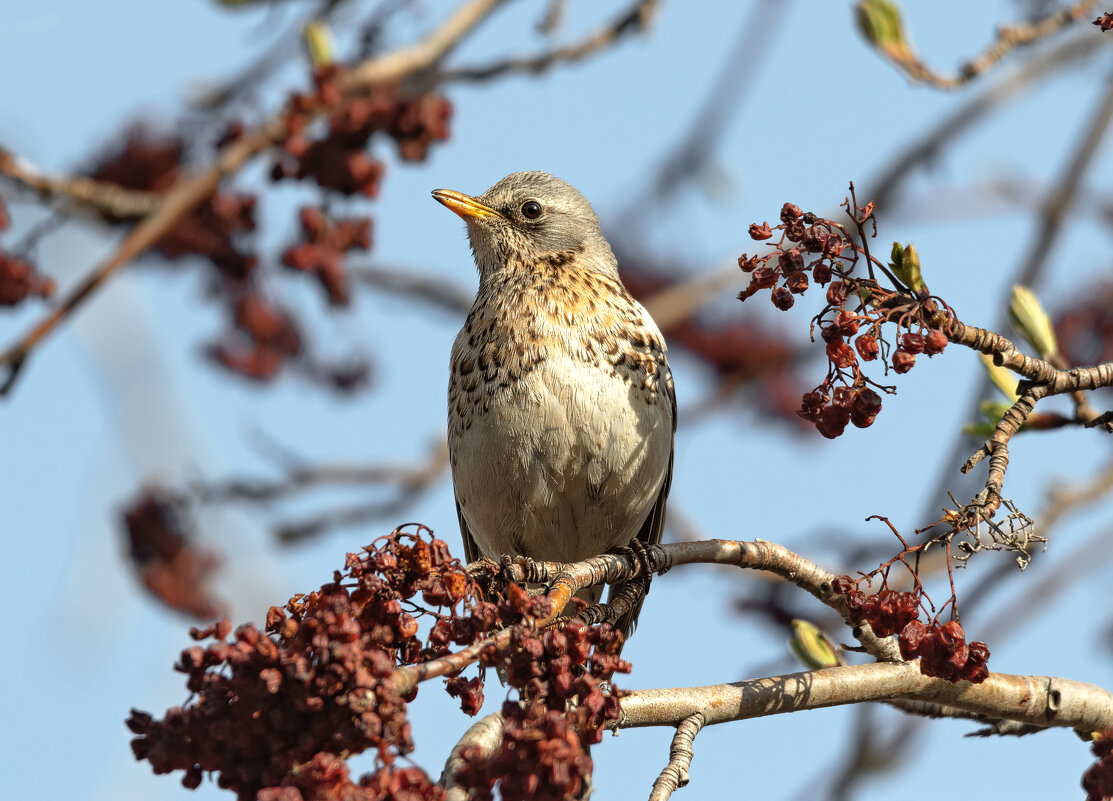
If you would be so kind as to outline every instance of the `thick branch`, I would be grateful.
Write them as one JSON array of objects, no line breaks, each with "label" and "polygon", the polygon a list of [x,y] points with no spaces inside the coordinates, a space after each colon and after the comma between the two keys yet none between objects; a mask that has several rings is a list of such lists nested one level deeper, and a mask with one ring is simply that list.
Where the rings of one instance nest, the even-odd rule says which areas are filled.
[{"label": "thick branch", "polygon": [[481,719],[471,726],[453,748],[446,763],[439,782],[448,792],[446,801],[470,801],[471,796],[468,790],[457,785],[457,777],[466,764],[463,752],[471,751],[471,758],[483,761],[493,758],[497,753],[501,745],[504,725],[504,721],[501,713],[493,713]]},{"label": "thick branch", "polygon": [[923,676],[915,662],[881,662],[839,667],[705,687],[633,691],[622,698],[623,717],[615,727],[674,726],[698,713],[703,715],[707,725],[797,711],[873,701],[900,699],[943,704],[992,718],[1002,718],[1043,727],[1066,727],[1085,732],[1101,731],[1113,726],[1113,694],[1095,685],[1058,678],[991,673],[983,684],[955,683]]}]

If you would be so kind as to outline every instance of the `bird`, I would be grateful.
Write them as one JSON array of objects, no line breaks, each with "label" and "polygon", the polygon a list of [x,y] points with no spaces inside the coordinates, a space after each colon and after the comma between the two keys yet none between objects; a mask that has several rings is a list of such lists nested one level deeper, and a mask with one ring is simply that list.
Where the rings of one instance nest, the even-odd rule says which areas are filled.
[{"label": "bird", "polygon": [[[478,197],[440,188],[432,196],[464,220],[480,280],[475,300],[451,350],[448,396],[448,444],[457,512],[467,561],[515,556],[570,563],[630,545],[635,539],[646,545],[660,543],[673,470],[676,400],[665,339],[646,309],[627,291],[619,276],[617,261],[590,203],[570,184],[545,172],[510,173]],[[614,623],[629,636],[640,612],[641,601]],[[579,594],[591,603],[599,603],[601,586]]]}]

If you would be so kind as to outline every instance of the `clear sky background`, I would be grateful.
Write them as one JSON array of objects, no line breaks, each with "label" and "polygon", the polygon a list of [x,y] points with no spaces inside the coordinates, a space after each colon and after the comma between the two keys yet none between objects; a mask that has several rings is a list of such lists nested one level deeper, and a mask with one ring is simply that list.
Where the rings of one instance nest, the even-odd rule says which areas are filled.
[{"label": "clear sky background", "polygon": [[[317,338],[328,354],[370,353],[375,360],[375,389],[356,398],[338,398],[294,376],[260,389],[203,364],[198,351],[223,325],[217,307],[203,299],[202,269],[151,264],[130,269],[35,354],[13,396],[0,406],[0,528],[10,549],[0,569],[9,600],[0,691],[3,797],[111,801],[226,798],[210,781],[194,794],[132,759],[123,720],[132,705],[156,713],[187,700],[182,677],[171,671],[191,623],[149,600],[126,566],[116,515],[142,482],[275,474],[260,441],[272,440],[313,462],[417,462],[443,434],[447,354],[461,319],[378,293],[360,291],[351,311],[324,316],[317,291],[294,280],[287,300],[319,323]],[[855,179],[864,199],[883,165],[1008,67],[956,96],[914,86],[876,56],[857,35],[850,3],[782,2],[764,25],[770,56],[737,70],[739,106],[716,140],[707,177],[664,206],[652,204],[645,189],[660,158],[682,140],[752,10],[750,2],[665,3],[652,31],[579,64],[447,91],[456,108],[451,137],[419,165],[402,165],[378,142],[388,167],[380,201],[344,203],[375,218],[374,263],[410,268],[468,288],[476,284],[461,222],[428,197],[438,186],[478,193],[512,170],[542,169],[566,178],[592,200],[604,223],[664,259],[709,272],[749,249],[748,223],[775,217],[785,200],[828,213]],[[887,515],[904,533],[924,524],[925,495],[941,470],[952,472],[956,497],[970,498],[984,473],[963,481],[947,457],[981,368],[975,355],[953,348],[902,377],[874,426],[833,441],[799,435],[752,412],[747,394],[736,395],[719,414],[688,423],[683,416],[715,389],[706,368],[679,353],[673,358],[681,414],[672,505],[706,536],[777,540],[834,569],[870,569],[839,562],[841,540],[885,542],[886,531],[866,515]],[[201,0],[176,3],[41,1],[0,7],[0,143],[45,169],[72,172],[119,135],[121,120],[172,123],[193,92],[247,64],[307,7],[299,3],[233,12]],[[1030,203],[987,198],[986,185],[1008,177],[1035,199],[1059,176],[1109,77],[1111,51],[1041,85],[965,135],[907,184],[900,205],[881,219],[882,250],[894,239],[916,242],[928,282],[968,323],[994,325],[1012,275],[1036,236]],[[621,686],[653,687],[708,684],[795,670],[780,632],[732,607],[761,577],[689,566],[656,582],[628,654],[636,669]],[[1020,740],[962,739],[972,724],[939,720],[921,729],[910,763],[861,787],[859,798],[1074,797],[1090,752],[1070,732],[1058,730]],[[266,516],[245,508],[207,512],[200,520],[206,543],[225,555],[214,589],[230,603],[232,621],[261,620],[268,606],[320,585],[355,550],[403,519],[424,521],[455,547],[459,543],[450,484],[446,478],[397,521],[338,531],[293,548],[274,545]],[[835,709],[713,727],[698,737],[690,784],[676,798],[809,799],[824,791],[854,733],[852,712]],[[1072,572],[1047,612],[1031,611],[1017,632],[989,641],[993,671],[1058,675],[1113,687],[1107,635],[1109,570],[1095,557],[1092,570]],[[1026,435],[1015,443],[1006,494],[1032,515],[1042,508],[1048,482],[1080,481],[1108,459],[1108,444],[1089,431]],[[1016,18],[1021,2],[907,4],[913,40],[928,61],[946,71],[984,46],[997,23]],[[1110,229],[1088,209],[1077,212],[1056,248],[1040,295],[1055,309],[1109,277]],[[671,731],[628,731],[596,748],[598,798],[644,798],[667,757]],[[1060,562],[1110,526],[1108,504],[1069,520],[1027,574],[963,620],[975,639]],[[432,685],[411,706],[418,762],[434,776],[469,721]],[[119,233],[79,223],[45,242],[38,263],[65,288],[111,252]],[[540,4],[517,3],[496,15],[453,58],[463,65],[544,46],[534,31]],[[266,197],[260,212],[264,253],[277,254],[295,235],[295,208],[315,194],[306,187]],[[727,291],[715,314],[766,317],[804,339],[808,305],[779,316],[762,296],[740,306]],[[426,1],[392,30],[399,43],[429,28],[453,4]],[[619,4],[570,2],[567,38],[618,12]],[[42,311],[32,302],[0,314],[0,341],[7,344]],[[1113,159],[1101,154],[1085,179],[1093,192],[1112,185]],[[1011,556],[986,554],[958,581],[961,587]],[[12,206],[18,231],[39,218],[27,204]],[[322,508],[326,495],[280,510],[287,516]],[[300,71],[281,72],[278,89],[301,86]],[[888,732],[896,719],[879,709],[876,724]],[[801,596],[794,606],[820,614],[818,605]],[[265,172],[261,164],[244,173],[246,186]],[[804,372],[814,382],[823,376],[817,362]],[[487,704],[503,700],[492,681]]]}]

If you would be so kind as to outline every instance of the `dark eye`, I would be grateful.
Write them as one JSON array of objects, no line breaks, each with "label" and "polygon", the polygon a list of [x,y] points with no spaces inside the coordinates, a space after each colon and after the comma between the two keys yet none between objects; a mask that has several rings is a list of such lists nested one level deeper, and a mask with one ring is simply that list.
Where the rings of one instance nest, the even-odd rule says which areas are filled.
[{"label": "dark eye", "polygon": [[521,208],[521,213],[526,219],[535,220],[541,216],[543,211],[542,206],[536,201],[531,200],[524,203]]}]

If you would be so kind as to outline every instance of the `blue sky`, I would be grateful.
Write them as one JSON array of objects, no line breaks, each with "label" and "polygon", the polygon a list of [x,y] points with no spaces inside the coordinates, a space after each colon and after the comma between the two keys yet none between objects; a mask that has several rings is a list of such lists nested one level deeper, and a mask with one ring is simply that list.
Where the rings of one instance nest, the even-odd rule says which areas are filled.
[{"label": "blue sky", "polygon": [[[171,483],[274,470],[258,443],[268,438],[314,462],[418,462],[443,433],[447,355],[460,319],[364,291],[351,311],[327,317],[315,292],[293,284],[288,300],[321,324],[319,338],[334,355],[366,350],[376,359],[376,390],[354,399],[333,397],[293,376],[263,390],[217,373],[199,359],[199,347],[222,326],[196,269],[150,265],[128,270],[35,355],[13,396],[0,409],[0,495],[11,553],[2,571],[12,607],[1,687],[5,721],[0,746],[11,762],[2,784],[5,796],[119,801],[223,797],[210,783],[193,795],[132,760],[123,719],[132,705],[157,712],[186,700],[181,676],[170,671],[190,624],[148,601],[127,569],[115,523],[118,509],[145,479]],[[428,197],[437,186],[478,193],[509,171],[540,168],[566,178],[591,199],[604,222],[636,218],[639,245],[698,270],[712,270],[749,248],[748,223],[774,217],[785,200],[822,212],[834,208],[852,178],[861,188],[917,135],[968,97],[913,86],[869,51],[855,32],[850,3],[785,3],[760,71],[736,76],[748,90],[711,156],[712,175],[661,209],[648,202],[644,190],[656,162],[682,138],[750,11],[750,4],[665,2],[651,33],[575,66],[446,90],[456,107],[451,138],[420,165],[389,164],[380,200],[341,204],[375,217],[374,263],[403,266],[467,287],[476,284],[462,224]],[[682,415],[712,390],[705,369],[680,353],[673,358],[681,416],[672,504],[708,536],[777,540],[832,568],[870,568],[836,563],[839,538],[886,538],[869,514],[885,514],[905,533],[923,524],[924,495],[941,469],[951,471],[959,498],[975,490],[946,459],[980,367],[974,355],[953,349],[906,374],[874,426],[833,441],[793,436],[749,411],[743,394],[715,416],[687,426]],[[241,67],[294,18],[289,10],[231,12],[199,0],[174,6],[129,0],[107,5],[45,0],[0,9],[0,143],[48,170],[73,171],[118,134],[121,120],[175,120],[192,91]],[[880,241],[915,241],[930,285],[970,323],[992,325],[1011,276],[1035,236],[1035,221],[1020,207],[1000,202],[975,211],[960,202],[973,188],[1007,176],[1040,190],[1058,177],[1109,73],[1108,56],[1050,81],[966,135],[911,181],[900,210],[882,219]],[[779,632],[732,611],[732,601],[764,579],[704,568],[684,568],[656,582],[628,656],[636,665],[627,687],[709,684],[795,669]],[[1074,792],[1089,752],[1066,730],[1014,741],[960,739],[970,724],[943,721],[929,725],[910,765],[867,783],[860,797],[928,798],[961,787],[999,797],[1061,797]],[[834,709],[715,727],[700,734],[686,798],[716,798],[739,787],[755,798],[803,799],[835,771],[853,717]],[[264,517],[233,508],[201,515],[206,542],[226,556],[215,590],[230,602],[233,621],[259,620],[269,605],[324,582],[344,557],[391,526],[341,530],[295,548],[274,547]],[[1077,576],[1055,605],[992,647],[991,670],[1061,676],[1113,686],[1110,654],[1097,642],[1107,621],[1107,581],[1100,570]],[[1042,506],[1046,483],[1080,481],[1107,458],[1096,433],[1066,432],[1021,437],[1015,444],[1006,493],[1032,514]],[[983,45],[997,23],[1017,13],[1016,3],[918,3],[908,16],[915,43],[930,62],[946,69]],[[596,749],[598,798],[644,797],[667,757],[670,732],[646,729],[607,739]],[[1057,245],[1040,295],[1055,307],[1109,274],[1109,229],[1080,214]],[[971,636],[1017,600],[1017,586],[1034,581],[1109,523],[1109,504],[1069,520],[1027,575],[964,621]],[[111,251],[119,234],[80,222],[44,243],[38,261],[65,288]],[[418,762],[434,775],[468,721],[436,687],[428,687],[412,707]],[[520,3],[503,10],[455,55],[458,64],[544,46],[534,31],[539,5]],[[295,189],[265,200],[260,212],[268,253],[294,238],[295,207],[314,193]],[[444,480],[403,517],[424,521],[454,545],[458,542],[450,485]],[[763,316],[803,336],[805,305],[778,317],[761,297],[741,306],[726,292],[716,314]],[[620,7],[571,2],[565,35],[572,36]],[[8,343],[39,315],[33,302],[0,316],[0,341]],[[399,27],[399,37],[422,31],[452,4],[429,2]],[[1091,189],[1111,185],[1113,161],[1103,153],[1086,176]],[[958,579],[961,587],[1009,556],[988,554]],[[35,209],[14,205],[16,226],[35,221]],[[280,73],[281,90],[300,84],[297,68]],[[248,185],[264,172],[258,165],[243,175]]]}]

